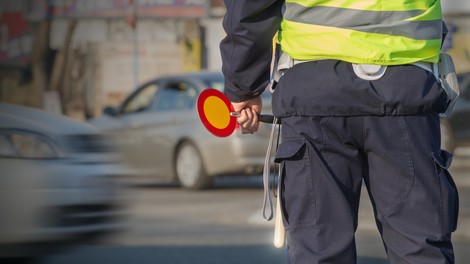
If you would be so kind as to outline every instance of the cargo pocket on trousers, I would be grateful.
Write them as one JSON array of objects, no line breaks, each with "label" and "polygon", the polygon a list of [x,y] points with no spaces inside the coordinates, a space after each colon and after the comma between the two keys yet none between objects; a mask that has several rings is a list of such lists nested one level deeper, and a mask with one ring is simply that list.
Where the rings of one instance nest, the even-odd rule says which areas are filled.
[{"label": "cargo pocket on trousers", "polygon": [[435,164],[436,171],[438,175],[439,179],[439,183],[441,198],[441,217],[442,221],[443,235],[448,234],[456,230],[459,210],[459,204],[458,191],[454,181],[448,170],[451,164],[452,159],[453,155],[445,150],[440,150],[432,153]]},{"label": "cargo pocket on trousers", "polygon": [[316,224],[315,202],[314,193],[314,180],[312,176],[312,170],[308,153],[307,143],[304,138],[291,138],[283,140],[278,149],[275,158],[275,162],[281,163],[281,177],[280,181],[281,191],[281,208],[287,229],[297,228]]}]

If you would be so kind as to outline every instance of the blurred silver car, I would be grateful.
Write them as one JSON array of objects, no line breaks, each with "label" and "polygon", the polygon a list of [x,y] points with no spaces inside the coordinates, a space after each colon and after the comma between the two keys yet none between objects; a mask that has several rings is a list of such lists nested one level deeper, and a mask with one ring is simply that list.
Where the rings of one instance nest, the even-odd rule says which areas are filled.
[{"label": "blurred silver car", "polygon": [[111,151],[109,141],[94,128],[88,124],[36,109],[0,102],[0,262],[6,259],[29,258],[58,249],[65,245],[71,245],[76,242],[121,229],[122,225],[119,220],[125,213],[123,206],[124,199],[115,181],[118,176],[127,171],[116,163],[118,156]]},{"label": "blurred silver car", "polygon": [[[224,87],[224,79],[221,72],[198,72],[193,73],[161,77],[146,82],[129,95],[117,108],[106,107],[102,116],[89,120],[91,124],[104,131],[115,135],[126,155],[130,165],[139,169],[138,175],[177,181],[184,187],[190,189],[202,189],[211,186],[213,177],[219,175],[247,175],[261,173],[263,168],[271,126],[270,124],[261,123],[259,132],[252,135],[242,135],[238,128],[232,135],[225,138],[218,138],[207,131],[200,121],[197,111],[197,97],[204,89],[213,88],[222,91]],[[263,97],[263,113],[271,113],[271,99],[269,92],[264,92]]]}]

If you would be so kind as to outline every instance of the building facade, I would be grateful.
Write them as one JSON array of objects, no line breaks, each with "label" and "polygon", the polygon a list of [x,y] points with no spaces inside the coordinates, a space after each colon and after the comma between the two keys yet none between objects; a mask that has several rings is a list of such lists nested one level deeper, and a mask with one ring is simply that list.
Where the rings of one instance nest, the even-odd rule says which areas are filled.
[{"label": "building facade", "polygon": [[[37,98],[46,109],[53,110],[49,106],[57,105],[56,99],[61,100],[60,105],[85,112],[86,117],[99,115],[104,106],[117,104],[139,84],[151,78],[167,74],[195,71],[203,69],[219,70],[221,65],[218,44],[223,35],[221,20],[224,10],[222,1],[192,0],[103,0],[99,1],[73,0],[68,1],[60,0],[51,1],[43,0],[0,1],[1,40],[0,53],[0,70],[11,73],[0,75],[1,90],[0,99],[5,99],[21,90],[14,83],[28,82],[17,79],[24,79],[33,58],[33,47],[35,43],[34,29],[38,23],[46,20],[50,22],[50,27],[48,44],[50,51],[49,66],[57,61],[56,56],[67,47],[66,59],[64,77],[61,81],[62,89],[58,91],[59,96],[51,96],[55,91],[44,91],[44,98]],[[75,23],[70,39],[66,37],[70,30],[71,23]],[[72,111],[62,110],[67,114]],[[48,69],[51,76],[53,70]]]}]

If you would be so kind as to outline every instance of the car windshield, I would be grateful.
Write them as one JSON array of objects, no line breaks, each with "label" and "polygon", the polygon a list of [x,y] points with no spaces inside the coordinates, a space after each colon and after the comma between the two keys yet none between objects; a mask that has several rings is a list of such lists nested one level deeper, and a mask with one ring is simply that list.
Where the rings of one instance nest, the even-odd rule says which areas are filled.
[{"label": "car windshield", "polygon": [[[224,91],[224,78],[222,74],[218,75],[213,75],[209,77],[203,78],[200,80],[209,88],[213,88],[218,90],[222,92]],[[270,100],[271,98],[271,92],[267,91],[262,93],[262,97],[266,100]]]},{"label": "car windshield", "polygon": [[224,80],[223,75],[213,75],[215,76],[210,76],[212,77],[202,79],[202,82],[208,87],[216,89],[222,92],[223,92],[224,88]]}]

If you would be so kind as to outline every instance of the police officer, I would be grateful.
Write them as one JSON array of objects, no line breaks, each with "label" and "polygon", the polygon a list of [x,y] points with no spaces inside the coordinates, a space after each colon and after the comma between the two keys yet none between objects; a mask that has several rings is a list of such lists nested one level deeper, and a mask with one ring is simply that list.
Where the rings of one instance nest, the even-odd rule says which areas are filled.
[{"label": "police officer", "polygon": [[365,184],[374,209],[376,222],[390,263],[454,263],[454,255],[450,234],[456,229],[458,209],[458,193],[449,172],[451,154],[440,149],[439,113],[446,110],[446,95],[436,78],[433,65],[438,61],[443,32],[440,1],[377,0],[361,1],[309,0],[225,0],[227,11],[223,23],[227,35],[220,44],[225,78],[225,93],[241,116],[236,119],[244,133],[255,133],[258,128],[257,114],[262,110],[260,95],[269,84],[272,53],[272,40],[276,33],[283,53],[278,68],[284,71],[273,92],[273,114],[282,119],[281,143],[276,154],[276,161],[281,163],[281,209],[286,230],[288,263],[356,263],[355,233],[358,223],[358,211],[361,186]]}]

